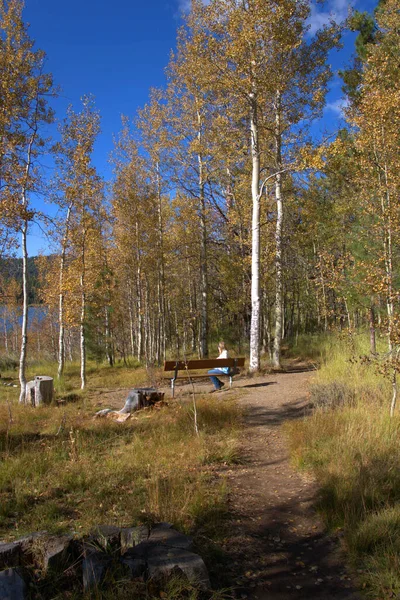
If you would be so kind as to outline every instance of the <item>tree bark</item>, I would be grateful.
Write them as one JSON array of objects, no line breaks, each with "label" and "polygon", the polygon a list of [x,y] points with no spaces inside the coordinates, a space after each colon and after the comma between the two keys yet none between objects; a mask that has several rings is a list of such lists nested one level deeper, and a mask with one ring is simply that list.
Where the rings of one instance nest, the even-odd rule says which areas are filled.
[{"label": "tree bark", "polygon": [[257,106],[255,95],[251,94],[251,100],[250,120],[251,142],[252,170],[252,251],[251,274],[251,319],[250,342],[250,372],[257,372],[260,368],[260,283],[259,279],[260,263],[260,198],[259,193],[260,171],[259,141],[258,136]]},{"label": "tree bark", "polygon": [[65,344],[64,342],[65,338],[64,315],[64,293],[63,289],[64,281],[65,257],[66,253],[66,247],[68,239],[69,225],[72,207],[71,203],[67,210],[65,231],[62,243],[62,250],[60,262],[59,289],[60,287],[59,300],[59,333],[58,356],[58,367],[57,378],[60,379],[63,375],[65,360]]},{"label": "tree bark", "polygon": [[[205,193],[204,168],[202,154],[198,153],[199,183],[199,196],[200,204],[199,208],[200,216],[201,243],[200,256],[200,294],[201,298],[200,315],[200,330],[199,334],[200,340],[200,358],[207,358],[209,353],[208,350],[208,292],[207,235],[206,210]],[[198,139],[200,145],[202,142],[202,124],[200,112],[197,110],[198,128]]]},{"label": "tree bark", "polygon": [[28,272],[27,265],[28,261],[27,242],[27,234],[28,224],[27,220],[24,220],[22,228],[22,250],[23,272],[23,280],[22,284],[23,288],[23,310],[22,317],[21,340],[21,344],[19,368],[20,394],[19,401],[21,403],[25,403],[26,387],[26,364],[27,346],[28,338],[27,334],[28,330]]},{"label": "tree bark", "polygon": [[281,169],[282,167],[281,148],[281,103],[280,92],[276,91],[275,116],[275,140],[276,162],[277,172],[275,180],[275,194],[277,211],[276,230],[275,234],[276,252],[275,264],[276,270],[276,287],[275,318],[275,333],[273,357],[273,365],[277,368],[281,368],[281,345],[283,326],[283,284],[282,261],[282,243],[283,221],[282,181]]}]

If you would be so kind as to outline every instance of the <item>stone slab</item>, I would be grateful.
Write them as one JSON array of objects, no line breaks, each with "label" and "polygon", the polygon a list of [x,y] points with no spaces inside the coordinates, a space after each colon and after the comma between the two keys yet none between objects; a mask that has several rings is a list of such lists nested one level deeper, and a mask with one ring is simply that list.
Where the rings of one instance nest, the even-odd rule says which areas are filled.
[{"label": "stone slab", "polygon": [[149,535],[149,529],[146,525],[130,528],[122,528],[120,534],[120,542],[121,552],[123,555],[126,551],[128,549],[136,546],[142,542],[148,539]]},{"label": "stone slab", "polygon": [[21,555],[21,545],[17,542],[13,542],[9,543],[0,543],[0,569],[4,569],[7,567],[15,567],[20,565]]},{"label": "stone slab", "polygon": [[0,571],[0,600],[26,600],[27,596],[27,587],[25,582],[19,571],[16,569],[11,568],[6,570]]},{"label": "stone slab", "polygon": [[210,582],[207,570],[204,562],[200,556],[196,554],[182,549],[163,546],[158,547],[154,547],[147,560],[149,577],[155,579],[168,577],[175,574],[182,574],[187,578],[189,582],[200,587],[202,589],[210,589]]}]

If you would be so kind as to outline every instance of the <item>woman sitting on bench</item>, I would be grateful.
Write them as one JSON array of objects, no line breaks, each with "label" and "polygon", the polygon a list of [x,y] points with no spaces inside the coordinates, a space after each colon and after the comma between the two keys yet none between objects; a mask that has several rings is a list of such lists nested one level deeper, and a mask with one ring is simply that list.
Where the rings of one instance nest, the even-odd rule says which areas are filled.
[{"label": "woman sitting on bench", "polygon": [[[215,389],[211,390],[210,394],[211,393],[221,390],[224,385],[224,383],[218,379],[216,375],[221,374],[229,374],[229,367],[223,367],[221,368],[217,368],[209,370],[208,373],[213,384]],[[221,340],[218,345],[219,356],[216,358],[221,359],[225,359],[229,358],[227,349],[225,343]]]}]

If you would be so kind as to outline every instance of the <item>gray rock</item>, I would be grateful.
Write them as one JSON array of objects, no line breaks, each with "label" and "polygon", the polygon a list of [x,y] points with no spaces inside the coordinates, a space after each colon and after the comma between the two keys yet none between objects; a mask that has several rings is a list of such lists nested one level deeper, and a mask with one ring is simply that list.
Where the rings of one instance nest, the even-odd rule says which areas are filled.
[{"label": "gray rock", "polygon": [[94,551],[86,554],[82,562],[83,587],[85,591],[90,589],[99,587],[104,579],[106,573],[112,562],[112,557],[101,552]]},{"label": "gray rock", "polygon": [[132,528],[125,528],[121,529],[120,535],[120,539],[121,553],[125,553],[127,549],[135,546],[148,539],[149,535],[149,528],[146,526],[139,526]]},{"label": "gray rock", "polygon": [[163,546],[154,547],[147,560],[149,577],[155,579],[168,577],[174,574],[182,574],[193,584],[198,586],[202,589],[208,589],[211,587],[207,570],[203,560],[199,555],[182,549]]},{"label": "gray rock", "polygon": [[187,550],[191,550],[193,547],[193,541],[191,538],[180,533],[174,529],[168,524],[163,523],[159,523],[152,528],[149,537],[149,541],[158,544],[164,544],[168,546]]},{"label": "gray rock", "polygon": [[38,531],[40,532],[35,532],[28,535],[20,538],[15,541],[20,545],[22,553],[30,554],[32,550],[33,545],[39,542],[48,538],[49,536],[48,532],[44,531]]},{"label": "gray rock", "polygon": [[0,571],[0,600],[25,600],[27,597],[27,588],[26,583],[17,569],[9,569]]},{"label": "gray rock", "polygon": [[119,545],[120,535],[120,528],[115,526],[105,525],[101,525],[96,527],[91,534],[91,538],[97,542],[102,548],[107,549],[109,546],[113,546],[117,547]]},{"label": "gray rock", "polygon": [[62,565],[66,564],[71,557],[71,543],[74,537],[70,535],[61,535],[48,538],[44,543],[42,554],[42,558],[43,562],[42,565],[44,569],[57,569]]},{"label": "gray rock", "polygon": [[17,542],[10,543],[0,543],[0,568],[3,569],[7,567],[14,567],[20,565],[21,553],[21,545]]},{"label": "gray rock", "polygon": [[138,558],[133,556],[125,555],[121,559],[121,563],[129,569],[130,575],[132,579],[136,578],[141,577],[146,573],[147,565],[146,559]]}]

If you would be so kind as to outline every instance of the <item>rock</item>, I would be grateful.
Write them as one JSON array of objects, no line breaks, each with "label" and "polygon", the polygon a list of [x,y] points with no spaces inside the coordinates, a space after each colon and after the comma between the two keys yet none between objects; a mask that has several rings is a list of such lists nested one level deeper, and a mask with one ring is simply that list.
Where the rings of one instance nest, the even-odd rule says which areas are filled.
[{"label": "rock", "polygon": [[207,570],[203,560],[199,555],[182,549],[164,546],[159,546],[153,548],[147,560],[149,577],[155,579],[168,577],[174,574],[182,574],[193,584],[198,586],[202,589],[208,589],[211,587]]},{"label": "rock", "polygon": [[21,553],[21,545],[17,542],[10,543],[0,543],[0,569],[3,569],[7,567],[14,567],[20,565]]},{"label": "rock", "polygon": [[70,535],[61,535],[48,538],[44,543],[42,554],[42,565],[45,570],[50,569],[56,569],[68,562],[68,560],[71,556],[71,543],[74,537]]},{"label": "rock", "polygon": [[91,534],[91,538],[96,542],[104,549],[106,549],[110,546],[118,547],[120,542],[120,528],[115,526],[105,525],[101,525],[96,527]]},{"label": "rock", "polygon": [[108,555],[101,552],[93,551],[86,555],[82,562],[83,587],[85,591],[95,587],[96,588],[100,586],[104,578],[106,573],[112,562],[112,558]]},{"label": "rock", "polygon": [[146,573],[147,565],[146,560],[127,555],[123,555],[125,556],[121,558],[121,563],[126,566],[129,570],[131,578],[134,579],[142,576]]},{"label": "rock", "polygon": [[0,571],[0,600],[25,600],[27,597],[27,586],[18,569],[9,569]]},{"label": "rock", "polygon": [[45,541],[49,536],[48,532],[44,531],[39,531],[17,539],[15,543],[19,544],[21,548],[21,551],[23,554],[32,555],[34,551],[33,548],[35,544],[39,544],[42,540]]},{"label": "rock", "polygon": [[126,550],[135,546],[148,539],[149,535],[149,528],[146,526],[140,526],[136,527],[130,528],[125,528],[121,529],[120,536],[120,545],[122,554],[126,552]]},{"label": "rock", "polygon": [[171,527],[169,524],[159,523],[152,528],[150,532],[149,541],[158,544],[164,544],[169,546],[186,550],[191,550],[193,547],[193,541],[191,538],[180,533]]}]

